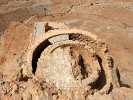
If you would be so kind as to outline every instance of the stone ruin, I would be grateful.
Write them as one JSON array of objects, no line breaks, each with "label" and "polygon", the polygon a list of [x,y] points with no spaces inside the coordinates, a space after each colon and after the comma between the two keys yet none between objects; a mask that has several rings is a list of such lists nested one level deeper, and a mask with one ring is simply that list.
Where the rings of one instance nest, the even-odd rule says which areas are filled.
[{"label": "stone ruin", "polygon": [[77,93],[78,90],[82,94],[84,94],[87,90],[90,94],[105,93],[109,93],[113,88],[120,87],[118,79],[115,65],[113,59],[110,55],[107,47],[105,43],[100,40],[97,36],[89,32],[83,30],[75,29],[71,29],[64,24],[63,23],[51,22],[37,22],[35,25],[35,30],[31,44],[28,49],[28,54],[27,52],[25,64],[23,67],[23,74],[26,76],[34,76],[35,79],[40,81],[44,81],[48,84],[50,85],[54,84],[55,88],[55,89],[63,91],[69,91]]}]

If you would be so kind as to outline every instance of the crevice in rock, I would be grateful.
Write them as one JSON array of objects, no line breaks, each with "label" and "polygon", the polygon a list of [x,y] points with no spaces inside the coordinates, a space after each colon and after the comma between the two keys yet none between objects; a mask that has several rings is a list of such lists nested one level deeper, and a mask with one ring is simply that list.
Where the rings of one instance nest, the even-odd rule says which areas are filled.
[{"label": "crevice in rock", "polygon": [[37,68],[37,64],[38,60],[39,59],[42,52],[48,45],[52,45],[51,44],[48,40],[43,41],[40,45],[39,44],[33,53],[32,64],[32,73],[35,74]]},{"label": "crevice in rock", "polygon": [[120,87],[132,88],[129,86],[131,85],[125,84],[121,81],[121,76],[119,71],[117,67],[116,70],[116,71],[119,83],[120,83]]},{"label": "crevice in rock", "polygon": [[83,77],[83,79],[87,78],[88,76],[88,74],[85,66],[84,63],[83,57],[80,55],[79,54],[78,63],[78,64],[81,68],[81,73]]},{"label": "crevice in rock", "polygon": [[101,57],[100,58],[97,54],[97,57],[99,64],[101,68],[101,73],[97,82],[95,82],[97,83],[92,86],[95,90],[96,89],[101,90],[106,84],[106,79],[105,70],[104,70]]}]

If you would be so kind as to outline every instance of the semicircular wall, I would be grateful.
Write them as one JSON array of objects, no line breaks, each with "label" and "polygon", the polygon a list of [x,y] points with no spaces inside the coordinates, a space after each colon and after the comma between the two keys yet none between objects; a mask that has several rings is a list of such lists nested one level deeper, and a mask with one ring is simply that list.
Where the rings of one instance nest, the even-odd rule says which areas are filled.
[{"label": "semicircular wall", "polygon": [[[88,45],[96,52],[98,61],[99,61],[99,66],[100,64],[102,72],[99,76],[100,79],[97,82],[93,88],[98,88],[101,92],[106,93],[104,92],[109,92],[110,88],[113,87],[119,87],[119,84],[118,79],[116,73],[116,68],[114,64],[113,58],[109,55],[108,49],[105,43],[100,40],[97,36],[89,32],[83,30],[75,29],[71,29],[67,30],[52,30],[45,33],[38,38],[34,41],[31,44],[28,49],[27,60],[25,67],[23,69],[23,74],[26,75],[30,75],[35,74],[35,70],[32,68],[37,67],[37,62],[41,55],[41,54],[44,50],[46,48],[50,45],[53,45],[47,40],[49,39],[56,36],[63,35],[80,35],[80,36],[75,38],[76,40],[77,41],[86,43],[86,45]],[[96,84],[101,84],[101,86],[97,87]],[[73,41],[75,41],[74,38]],[[93,82],[92,84],[94,84]]]}]

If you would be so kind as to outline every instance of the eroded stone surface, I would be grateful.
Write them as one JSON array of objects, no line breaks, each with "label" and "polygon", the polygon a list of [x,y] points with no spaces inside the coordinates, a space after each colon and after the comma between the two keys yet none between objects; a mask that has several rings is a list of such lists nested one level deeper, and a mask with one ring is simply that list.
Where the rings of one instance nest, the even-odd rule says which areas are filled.
[{"label": "eroded stone surface", "polygon": [[[39,44],[44,43],[46,44],[44,40],[44,38],[46,38],[45,40],[57,35],[59,36],[63,34],[68,34],[70,40],[63,41],[61,40],[53,44],[49,44],[46,48],[44,48],[43,52],[40,52],[40,56],[38,61],[36,61],[37,65],[35,66],[31,65],[33,68],[37,68],[35,73],[36,77],[40,80],[44,80],[50,84],[55,84],[55,87],[56,85],[58,89],[66,90],[67,89],[76,92],[76,90],[80,89],[81,90],[87,89],[87,91],[94,91],[91,93],[109,93],[111,87],[116,88],[114,87],[119,87],[119,84],[118,79],[116,73],[116,69],[113,63],[113,58],[109,55],[108,50],[106,45],[94,35],[91,33],[85,31],[73,29],[69,30],[54,30],[47,33],[39,39],[36,41],[29,53],[28,57],[29,63],[27,63],[27,67],[28,67],[28,65],[30,70],[30,66],[31,62],[35,62],[33,59],[37,57],[35,52],[37,51],[35,50],[39,50]],[[71,89],[67,87],[75,87],[75,89]],[[88,58],[86,58],[88,53],[89,54]],[[32,53],[33,51],[33,56],[31,55]],[[84,69],[84,68],[85,66],[88,66]],[[84,72],[88,70],[90,71],[86,72]],[[68,47],[67,49],[64,47]],[[61,84],[65,84],[64,86]],[[41,45],[40,48],[42,48]],[[64,60],[63,58],[64,55]],[[87,64],[89,65],[84,65]]]},{"label": "eroded stone surface", "polygon": [[[63,99],[61,100],[68,99],[87,99],[87,97],[88,93],[90,97],[89,99],[93,100],[102,99],[119,99],[123,100],[127,99],[132,100],[132,89],[128,89],[130,87],[133,88],[132,83],[132,72],[133,58],[132,54],[133,50],[133,44],[132,40],[133,40],[132,20],[133,16],[132,11],[133,6],[132,5],[133,2],[130,0],[109,0],[111,1],[105,0],[100,1],[98,0],[69,0],[65,1],[57,0],[31,0],[27,1],[23,0],[1,0],[0,3],[0,84],[1,82],[0,89],[0,98],[3,100],[5,99],[10,100],[15,98],[19,99],[38,99],[42,100],[43,99],[47,100],[56,99]],[[109,50],[113,56],[115,63],[117,67],[120,71],[121,77],[121,81],[120,83],[122,87],[128,87],[124,89],[123,88],[115,89],[108,95],[104,94],[98,95],[90,95],[92,93],[88,91],[88,87],[82,91],[78,90],[74,93],[71,91],[56,91],[51,87],[55,86],[50,86],[44,83],[37,79],[30,76],[28,77],[24,76],[24,71],[21,69],[25,68],[23,63],[26,63],[27,60],[24,57],[24,53],[26,52],[27,48],[31,41],[34,28],[34,23],[37,21],[45,21],[43,20],[64,22],[75,28],[86,30],[98,35],[101,39],[105,41],[109,47]],[[13,84],[17,84],[17,89]],[[98,55],[103,56],[100,52]],[[103,47],[105,52],[107,49]],[[2,92],[6,90],[9,92]],[[110,59],[108,56],[106,59]],[[15,94],[12,93],[14,90]],[[8,70],[9,66],[11,68]],[[19,96],[22,95],[22,97]]]},{"label": "eroded stone surface", "polygon": [[[39,74],[41,71],[44,75],[44,80],[45,80],[45,78],[48,83],[52,83],[52,82],[56,84],[56,86],[60,89],[71,89],[80,88],[86,84],[87,84],[92,80],[90,76],[96,77],[95,76],[93,73],[99,68],[99,72],[100,71],[100,67],[97,60],[95,62],[96,58],[91,58],[91,54],[89,54],[89,50],[88,50],[85,48],[84,47],[77,44],[74,45],[76,46],[72,45],[73,46],[66,45],[65,47],[65,45],[61,47],[57,47],[55,46],[52,50],[48,49],[43,52],[42,53],[40,58],[38,62],[38,65],[36,74]],[[43,77],[43,75],[38,76],[41,77],[39,78]],[[58,46],[59,45],[55,44],[56,45]],[[96,78],[98,76],[97,74]],[[52,53],[47,53],[50,52]],[[50,48],[49,46],[48,48]],[[84,50],[82,49],[84,48]],[[94,75],[91,75],[92,74]]]}]

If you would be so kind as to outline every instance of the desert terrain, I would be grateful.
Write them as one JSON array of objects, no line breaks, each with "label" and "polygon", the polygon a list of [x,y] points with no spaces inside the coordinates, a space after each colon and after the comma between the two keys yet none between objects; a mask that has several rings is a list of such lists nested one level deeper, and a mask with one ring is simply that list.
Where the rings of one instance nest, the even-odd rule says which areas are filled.
[{"label": "desert terrain", "polygon": [[[133,98],[133,37],[133,0],[0,0],[0,100],[132,100]],[[90,32],[96,35],[100,39],[105,42],[108,47],[110,54],[113,58],[115,66],[118,70],[117,76],[119,80],[120,88],[116,88],[112,89],[109,93],[105,93],[93,94],[94,93],[83,94],[79,92],[65,91],[57,91],[52,84],[50,87],[49,84],[41,82],[33,76],[25,76],[23,73],[23,66],[26,61],[25,57],[27,56],[28,49],[32,42],[33,42],[32,38],[35,28],[35,22],[45,22],[43,21],[52,22],[56,22],[63,23],[71,29],[78,29]]]}]

